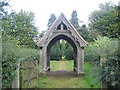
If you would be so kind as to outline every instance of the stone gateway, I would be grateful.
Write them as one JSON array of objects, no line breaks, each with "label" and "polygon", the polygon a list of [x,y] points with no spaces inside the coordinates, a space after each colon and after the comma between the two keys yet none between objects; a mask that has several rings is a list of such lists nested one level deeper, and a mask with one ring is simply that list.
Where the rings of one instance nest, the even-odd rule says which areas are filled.
[{"label": "stone gateway", "polygon": [[60,15],[51,26],[47,31],[45,35],[39,40],[37,44],[40,48],[40,73],[46,73],[46,71],[50,71],[50,49],[54,43],[61,39],[63,39],[69,42],[73,48],[74,52],[74,65],[73,70],[77,72],[77,74],[82,75],[84,75],[84,47],[88,45],[88,44],[80,35],[69,21],[68,21],[63,13],[60,14]]}]

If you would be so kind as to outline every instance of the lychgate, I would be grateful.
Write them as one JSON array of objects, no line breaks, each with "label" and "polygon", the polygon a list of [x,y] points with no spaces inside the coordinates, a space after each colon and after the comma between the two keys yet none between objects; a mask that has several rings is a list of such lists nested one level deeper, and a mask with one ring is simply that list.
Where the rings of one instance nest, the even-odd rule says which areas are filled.
[{"label": "lychgate", "polygon": [[60,15],[51,26],[47,31],[45,35],[37,42],[39,43],[37,43],[40,48],[40,73],[46,73],[46,71],[50,70],[50,49],[55,42],[61,39],[63,39],[69,42],[73,48],[74,52],[74,65],[73,70],[77,72],[77,74],[82,75],[84,74],[84,47],[88,45],[88,44],[80,35],[69,21],[68,21],[63,13],[60,14]]}]

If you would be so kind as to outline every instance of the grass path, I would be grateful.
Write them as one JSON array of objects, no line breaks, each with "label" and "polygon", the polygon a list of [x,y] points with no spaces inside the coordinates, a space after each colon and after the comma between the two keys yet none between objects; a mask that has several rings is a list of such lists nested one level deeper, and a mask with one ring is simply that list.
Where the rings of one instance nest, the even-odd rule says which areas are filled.
[{"label": "grass path", "polygon": [[[90,77],[91,70],[89,70],[93,67],[91,65],[86,63],[85,66],[85,76],[83,77],[68,77],[63,75],[63,77],[53,77],[45,76],[39,77],[33,80],[31,80],[31,81],[27,87],[28,88],[34,87],[35,88],[95,88],[99,87],[99,83],[98,82],[96,83],[95,81],[95,84],[92,80],[94,79]],[[71,70],[68,67],[74,67],[70,65],[73,65],[73,62],[71,61],[52,61],[51,63],[51,67],[54,73],[55,70],[58,70],[57,74],[58,73],[60,73],[60,70]],[[72,68],[71,69],[72,70]]]},{"label": "grass path", "polygon": [[66,70],[66,64],[68,64],[64,61],[58,61],[57,71],[58,70]]}]

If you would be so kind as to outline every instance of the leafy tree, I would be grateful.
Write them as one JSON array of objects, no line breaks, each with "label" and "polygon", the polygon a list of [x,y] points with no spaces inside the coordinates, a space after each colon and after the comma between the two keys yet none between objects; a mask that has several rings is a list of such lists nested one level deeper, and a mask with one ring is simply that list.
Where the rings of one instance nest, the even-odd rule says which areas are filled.
[{"label": "leafy tree", "polygon": [[108,3],[102,4],[99,5],[100,10],[96,10],[90,14],[89,18],[90,24],[89,23],[90,31],[93,32],[99,32],[99,35],[107,36],[111,38],[118,38],[119,35],[117,34],[119,33],[118,26],[118,21],[117,10],[116,6],[109,2]]},{"label": "leafy tree", "polygon": [[90,41],[89,36],[88,27],[85,26],[87,25],[83,24],[80,28],[79,32],[82,37],[87,41]]},{"label": "leafy tree", "polygon": [[70,43],[64,40],[65,44],[64,42],[64,45],[61,43],[63,45],[63,49],[62,50],[64,51],[63,56],[65,56],[65,59],[69,60],[73,60],[74,58],[74,52],[73,48],[70,44]]},{"label": "leafy tree", "polygon": [[2,23],[3,35],[5,36],[9,36],[15,38],[16,38],[19,42],[20,40],[19,45],[23,45],[27,47],[31,47],[33,48],[35,47],[35,43],[33,39],[34,38],[35,38],[38,32],[35,26],[34,25],[33,21],[34,19],[34,14],[31,12],[26,12],[22,10],[20,11],[22,12],[17,13],[13,12],[10,14],[4,17],[3,16]]},{"label": "leafy tree", "polygon": [[[15,82],[12,80],[15,80],[15,77],[20,77],[16,75],[18,74],[16,74],[18,69],[20,68],[16,66],[18,65],[16,64],[21,64],[17,62],[21,61],[19,62],[24,61],[38,61],[39,59],[39,50],[28,48],[22,48],[17,44],[20,43],[16,40],[10,39],[12,38],[8,37],[10,38],[6,37],[3,38],[2,36],[2,57],[0,57],[0,58],[2,61],[2,88],[12,88],[12,84]],[[18,81],[19,83],[19,80]]]},{"label": "leafy tree", "polygon": [[[0,1],[0,21],[2,25],[2,29],[0,26],[0,33],[2,33],[2,35],[0,35],[0,41],[2,38],[2,56],[0,56],[0,60],[2,60],[2,88],[11,88],[12,86],[13,80],[14,80],[16,76],[17,64],[20,59],[23,60],[34,60],[38,58],[39,58],[39,51],[29,50],[25,49],[28,51],[22,50],[24,49],[19,47],[22,47],[19,45],[25,45],[27,44],[22,44],[22,40],[17,36],[20,36],[24,41],[24,39],[26,40],[25,42],[31,38],[32,37],[33,38],[35,34],[34,34],[33,30],[32,32],[34,25],[33,27],[32,19],[30,19],[30,15],[26,16],[27,14],[27,12],[25,16],[25,12],[17,13],[13,12],[13,11],[9,13],[8,12],[7,8],[9,8],[9,4],[8,2],[4,0],[5,1]],[[25,38],[29,38],[28,39],[25,39]],[[23,36],[25,35],[26,37]],[[31,37],[30,37],[28,36],[32,36]],[[33,42],[33,39],[31,39],[32,40]],[[28,55],[26,54],[29,53]],[[0,70],[1,72],[1,67]],[[34,30],[36,30],[35,28]],[[36,31],[34,32],[36,33]],[[29,44],[31,44],[30,42]],[[29,47],[31,47],[30,45]],[[31,53],[32,52],[34,53]]]},{"label": "leafy tree", "polygon": [[53,60],[60,60],[62,55],[60,45],[60,41],[58,41],[51,47],[50,52],[50,58]]},{"label": "leafy tree", "polygon": [[2,19],[2,17],[6,15],[7,14],[8,14],[7,10],[9,7],[9,2],[4,0],[2,1],[0,1],[0,19]]}]

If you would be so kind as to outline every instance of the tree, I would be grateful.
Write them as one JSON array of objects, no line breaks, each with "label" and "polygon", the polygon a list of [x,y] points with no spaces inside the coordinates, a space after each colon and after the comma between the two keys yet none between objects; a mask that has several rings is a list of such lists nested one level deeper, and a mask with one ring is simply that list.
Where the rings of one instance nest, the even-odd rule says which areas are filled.
[{"label": "tree", "polygon": [[[13,80],[15,79],[17,87],[18,89],[19,87],[19,67],[17,67],[20,63],[20,58],[22,59],[26,59],[26,55],[27,57],[27,59],[35,59],[36,56],[34,56],[36,53],[35,51],[34,53],[33,50],[26,50],[28,54],[29,52],[28,56],[26,54],[26,53],[22,52],[23,48],[19,48],[22,46],[20,45],[25,45],[25,47],[34,47],[35,45],[33,41],[33,38],[36,36],[37,32],[34,25],[32,16],[33,16],[31,12],[31,14],[23,11],[19,12],[21,13],[12,12],[14,11],[8,13],[7,7],[8,9],[9,7],[9,2],[5,1],[0,1],[0,20],[1,24],[0,29],[0,34],[2,31],[2,37],[0,37],[0,41],[2,38],[2,57],[0,56],[1,61],[2,59],[2,84],[1,82],[3,90],[5,88],[12,88]],[[38,53],[40,52],[36,51],[38,52],[37,54],[37,58],[39,58]],[[31,54],[32,51],[34,54],[30,55]],[[33,58],[28,57],[30,56]],[[17,77],[17,79],[14,78]],[[27,41],[27,46],[26,44]],[[0,70],[1,72],[1,67]],[[1,27],[2,25],[2,29]],[[22,42],[23,41],[25,42]],[[23,53],[20,53],[21,52]]]},{"label": "tree", "polygon": [[99,32],[99,35],[107,36],[111,38],[117,38],[119,37],[118,32],[119,34],[118,25],[118,19],[119,19],[117,15],[117,10],[116,6],[109,2],[108,3],[102,4],[99,5],[100,10],[96,10],[90,14],[89,19],[90,22],[89,27],[90,31],[93,32],[93,31],[95,32]]},{"label": "tree", "polygon": [[69,60],[73,60],[74,58],[74,52],[73,48],[68,41],[62,40],[61,45],[62,43],[61,47],[62,46],[63,53],[62,56],[66,58],[65,59]]},{"label": "tree", "polygon": [[78,32],[84,39],[89,41],[88,30],[88,29],[84,23],[81,27],[79,24],[80,21],[79,20],[77,17],[77,11],[75,9],[72,13],[70,21],[71,23],[75,28]]},{"label": "tree", "polygon": [[[2,48],[1,50],[2,54],[2,57],[1,55],[0,59],[3,61],[1,62],[0,63],[2,63],[2,68],[0,68],[1,73],[2,72],[1,74],[3,75],[0,75],[0,81],[2,81],[2,83],[0,83],[0,89],[2,85],[2,88],[11,88],[13,79],[14,79],[15,73],[14,74],[16,61],[15,58],[14,51],[16,47],[16,44],[18,43],[15,43],[13,42],[12,44],[10,41],[10,37],[8,38],[7,36],[1,35],[0,40],[1,41],[3,42],[0,44]],[[3,27],[2,27],[4,18],[7,17],[8,17],[8,13],[7,8],[9,8],[9,3],[6,1],[0,1],[0,22],[2,25],[0,25],[0,33],[3,33]],[[13,48],[13,43],[15,44],[14,45],[14,46]]]},{"label": "tree", "polygon": [[79,32],[82,37],[87,41],[90,41],[88,29],[84,23],[80,28]]},{"label": "tree", "polygon": [[36,47],[35,43],[33,39],[35,38],[38,33],[37,29],[34,25],[34,14],[32,12],[28,12],[21,10],[21,12],[17,13],[13,12],[6,16],[2,19],[2,23],[3,35],[5,36],[9,36],[14,38],[19,41],[19,45],[22,45],[23,47],[23,45],[27,47],[31,47],[34,48]]},{"label": "tree", "polygon": [[81,30],[80,29],[79,23],[79,19],[77,17],[77,11],[75,10],[73,10],[70,21],[73,26],[74,26],[77,31]]},{"label": "tree", "polygon": [[74,56],[73,55],[74,51],[73,53],[73,50],[72,46],[69,44],[70,43],[65,40],[62,39],[58,41],[54,44],[53,45],[50,50],[50,58],[56,60],[64,59],[71,60],[72,60]]},{"label": "tree", "polygon": [[55,60],[60,60],[62,55],[60,45],[60,41],[56,41],[58,42],[54,43],[50,50],[50,59]]},{"label": "tree", "polygon": [[48,22],[47,26],[50,27],[56,19],[56,18],[55,14],[51,14],[51,16],[49,20],[48,21]]}]

